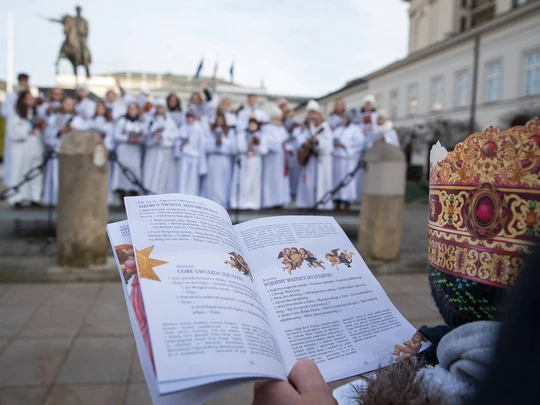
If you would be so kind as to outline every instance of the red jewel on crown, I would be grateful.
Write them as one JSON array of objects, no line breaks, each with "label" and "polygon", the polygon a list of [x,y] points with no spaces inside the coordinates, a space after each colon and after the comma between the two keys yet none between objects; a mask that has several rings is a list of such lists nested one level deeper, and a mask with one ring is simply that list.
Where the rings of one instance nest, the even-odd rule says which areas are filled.
[{"label": "red jewel on crown", "polygon": [[504,203],[503,194],[490,184],[482,184],[470,192],[465,204],[464,209],[466,227],[472,235],[480,239],[489,239],[500,233],[506,222],[508,215],[508,209]]}]

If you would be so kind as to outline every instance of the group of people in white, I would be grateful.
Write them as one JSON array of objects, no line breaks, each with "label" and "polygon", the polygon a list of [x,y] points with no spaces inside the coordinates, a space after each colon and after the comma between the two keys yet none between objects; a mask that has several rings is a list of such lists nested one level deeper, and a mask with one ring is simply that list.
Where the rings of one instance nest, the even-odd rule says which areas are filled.
[{"label": "group of people in white", "polygon": [[[286,99],[278,98],[277,103],[267,104],[261,109],[255,94],[247,95],[247,105],[237,111],[233,109],[231,97],[227,94],[213,95],[203,83],[203,92],[192,93],[187,107],[183,109],[179,98],[172,92],[167,98],[151,98],[150,91],[143,89],[136,95],[126,93],[119,85],[123,102],[118,101],[115,91],[108,91],[104,101],[96,102],[89,98],[88,88],[84,85],[78,86],[75,98],[64,96],[62,89],[53,88],[46,99],[34,99],[29,90],[27,75],[20,74],[17,92],[9,93],[2,106],[2,113],[7,119],[6,140],[4,154],[4,184],[9,187],[20,183],[28,171],[40,163],[48,152],[52,158],[48,160],[44,178],[39,176],[23,184],[7,201],[18,208],[27,205],[56,205],[58,197],[58,153],[63,140],[72,131],[91,130],[101,135],[107,148],[114,157],[109,164],[110,203],[116,193],[120,198],[145,192],[160,193],[176,192],[204,196],[227,208],[255,210],[288,206],[293,198],[297,208],[312,209],[325,193],[333,188],[357,166],[365,151],[377,142],[385,142],[399,146],[397,135],[383,111],[376,111],[374,97],[366,96],[360,111],[347,111],[343,99],[336,100],[333,112],[325,118],[317,101],[311,99],[306,106],[307,114],[303,122],[297,121]],[[355,179],[336,193],[334,200],[318,205],[319,209],[349,210],[350,204],[360,200],[362,175],[361,169]],[[130,170],[143,186],[144,190],[125,176]]]}]

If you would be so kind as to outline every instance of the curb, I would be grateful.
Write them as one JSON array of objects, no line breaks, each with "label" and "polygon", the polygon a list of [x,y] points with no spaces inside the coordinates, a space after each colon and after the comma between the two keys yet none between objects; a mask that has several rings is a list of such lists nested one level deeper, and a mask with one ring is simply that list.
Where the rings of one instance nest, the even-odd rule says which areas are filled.
[{"label": "curb", "polygon": [[68,268],[57,266],[55,257],[4,257],[1,259],[0,278],[0,283],[45,283],[49,282],[53,283],[76,282],[108,282],[110,281],[119,282],[119,276],[115,261],[113,257],[107,257],[107,263],[103,265],[85,269],[77,268]]}]

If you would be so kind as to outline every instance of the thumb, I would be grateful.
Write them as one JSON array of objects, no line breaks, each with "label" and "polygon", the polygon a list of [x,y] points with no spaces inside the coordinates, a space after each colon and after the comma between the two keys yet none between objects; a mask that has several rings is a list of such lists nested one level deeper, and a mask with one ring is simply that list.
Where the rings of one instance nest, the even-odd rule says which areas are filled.
[{"label": "thumb", "polygon": [[314,396],[327,395],[331,398],[330,390],[317,366],[312,360],[299,360],[294,366],[289,374],[289,381],[295,388],[299,394],[303,396],[308,394]]}]

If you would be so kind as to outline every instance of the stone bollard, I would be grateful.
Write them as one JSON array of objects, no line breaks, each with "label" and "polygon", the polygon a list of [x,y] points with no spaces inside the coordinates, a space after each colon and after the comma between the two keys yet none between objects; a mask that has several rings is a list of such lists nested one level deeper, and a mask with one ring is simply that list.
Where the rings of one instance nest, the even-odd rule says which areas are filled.
[{"label": "stone bollard", "polygon": [[360,214],[359,236],[358,250],[366,261],[376,260],[389,262],[399,260],[402,238],[402,230],[406,173],[406,163],[405,156],[401,149],[392,145],[380,142],[375,144],[371,149],[367,151],[364,157],[367,167],[364,172],[362,200]]},{"label": "stone bollard", "polygon": [[59,154],[59,182],[57,216],[57,261],[60,266],[75,268],[84,268],[106,264],[108,244],[105,228],[108,220],[108,207],[107,203],[108,193],[108,155],[100,136],[94,132],[86,131],[76,131],[67,135],[62,143]]}]

